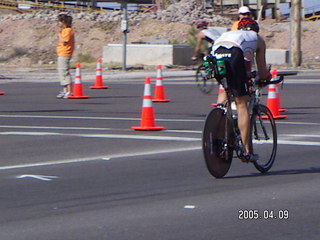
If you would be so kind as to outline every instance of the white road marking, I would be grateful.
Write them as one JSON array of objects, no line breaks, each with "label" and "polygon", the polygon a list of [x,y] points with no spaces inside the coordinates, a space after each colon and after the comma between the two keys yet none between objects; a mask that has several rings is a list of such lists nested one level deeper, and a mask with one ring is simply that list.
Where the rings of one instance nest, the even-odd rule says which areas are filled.
[{"label": "white road marking", "polygon": [[55,176],[51,176],[37,175],[36,175],[22,175],[15,177],[18,179],[29,178],[33,178],[38,180],[47,181],[51,181],[51,180],[59,177]]},{"label": "white road marking", "polygon": [[[94,120],[105,120],[126,121],[139,121],[142,119],[138,118],[124,118],[104,117],[94,117],[86,116],[88,117],[74,116],[56,116],[36,115],[0,115],[0,117],[5,118],[34,118],[55,119],[73,119]],[[157,118],[157,121],[170,122],[204,122],[205,118],[201,120],[199,119],[161,119]],[[300,125],[319,126],[320,126],[320,123],[308,122],[297,122],[281,121],[277,121],[276,124]]]},{"label": "white road marking", "polygon": [[320,135],[310,134],[281,134],[281,136],[295,137],[302,138],[306,137],[309,138],[320,138]]},{"label": "white road marking", "polygon": [[61,130],[91,130],[95,131],[110,130],[122,130],[120,129],[106,128],[102,128],[84,127],[68,127],[50,126],[30,126],[12,125],[0,125],[0,128],[6,128],[23,129],[44,129]]},{"label": "white road marking", "polygon": [[120,158],[136,157],[139,156],[152,155],[170,153],[189,151],[191,151],[200,150],[201,148],[199,145],[198,147],[178,148],[171,149],[165,150],[152,151],[140,152],[136,152],[120,154],[115,154],[108,156],[99,156],[84,158],[71,159],[67,159],[55,161],[41,162],[35,163],[21,164],[5,166],[0,166],[0,170],[17,169],[35,167],[47,166],[64,164],[77,163],[95,161],[103,161],[115,159]]},{"label": "white road marking", "polygon": [[307,146],[320,146],[320,142],[308,141],[303,141],[287,140],[278,140],[278,144],[288,145],[292,145]]},{"label": "white road marking", "polygon": [[[0,125],[0,130],[1,128],[22,129],[41,129],[60,130],[80,130],[99,131],[128,131],[132,132],[132,130],[128,128],[129,129],[111,128],[106,128],[82,127],[71,127],[51,126],[32,126],[12,125]],[[166,129],[162,131],[164,132],[181,133],[202,133],[202,131],[196,130],[170,130]]]},{"label": "white road marking", "polygon": [[199,141],[202,139],[200,138],[181,137],[159,136],[149,136],[135,135],[113,134],[69,134],[65,133],[45,132],[0,132],[0,135],[4,135],[29,136],[69,136],[76,137],[97,138],[102,138],[123,139],[128,139],[147,140],[151,140],[170,141]]},{"label": "white road marking", "polygon": [[280,124],[295,125],[305,125],[316,126],[320,126],[320,123],[303,122],[294,122],[280,121],[276,121],[276,125]]},{"label": "white road marking", "polygon": [[187,209],[195,209],[195,205],[185,205],[184,208]]},{"label": "white road marking", "polygon": [[[55,116],[35,115],[0,115],[0,117],[5,118],[37,118],[56,119],[75,119],[94,120],[108,120],[127,121],[139,121],[142,119],[138,118],[124,118],[104,117],[93,117],[69,116]],[[157,121],[177,122],[204,122],[205,120],[206,119],[201,120],[197,119],[157,119]]]}]

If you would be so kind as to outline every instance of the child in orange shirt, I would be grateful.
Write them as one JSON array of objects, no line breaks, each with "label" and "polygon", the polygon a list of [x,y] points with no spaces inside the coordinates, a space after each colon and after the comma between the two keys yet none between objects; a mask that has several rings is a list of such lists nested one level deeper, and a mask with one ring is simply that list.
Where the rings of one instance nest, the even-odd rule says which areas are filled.
[{"label": "child in orange shirt", "polygon": [[60,14],[58,17],[58,26],[59,28],[57,32],[58,38],[57,49],[56,47],[58,57],[57,60],[57,68],[59,76],[60,84],[64,88],[57,96],[57,98],[68,98],[71,94],[71,90],[72,80],[71,75],[69,70],[70,68],[70,61],[73,53],[74,47],[74,32],[72,28],[72,17],[66,14]]}]

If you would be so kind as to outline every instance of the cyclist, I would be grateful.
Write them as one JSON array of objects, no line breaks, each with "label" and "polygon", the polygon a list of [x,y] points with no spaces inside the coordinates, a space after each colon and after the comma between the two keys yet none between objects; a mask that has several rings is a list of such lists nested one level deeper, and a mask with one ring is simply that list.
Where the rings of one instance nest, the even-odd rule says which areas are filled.
[{"label": "cyclist", "polygon": [[239,16],[237,21],[234,22],[231,28],[232,32],[234,30],[238,30],[238,25],[241,19],[243,18],[247,18],[251,17],[251,13],[250,9],[246,6],[243,6],[239,8],[238,12]]},{"label": "cyclist", "polygon": [[[267,68],[265,59],[266,45],[264,39],[258,34],[259,30],[259,27],[257,22],[250,18],[244,18],[239,21],[238,28],[240,30],[225,32],[216,40],[212,49],[212,53],[217,59],[222,58],[225,60],[227,69],[227,79],[229,88],[234,96],[238,115],[238,124],[244,149],[243,148],[244,153],[242,159],[243,162],[253,162],[258,160],[258,156],[253,153],[250,146],[250,120],[247,105],[249,100],[247,84],[248,78],[246,73],[252,69],[246,69],[246,60],[253,60],[254,54],[260,79],[270,80],[271,76]],[[227,99],[225,92],[219,93],[217,102],[221,104]]]},{"label": "cyclist", "polygon": [[199,32],[197,35],[197,41],[194,53],[194,55],[192,58],[192,60],[197,60],[199,56],[201,48],[202,43],[205,39],[208,43],[209,42],[210,45],[206,54],[208,56],[211,51],[211,49],[212,45],[217,38],[221,35],[218,31],[212,28],[209,28],[208,30],[208,22],[204,21],[200,21],[196,26],[200,31]]}]

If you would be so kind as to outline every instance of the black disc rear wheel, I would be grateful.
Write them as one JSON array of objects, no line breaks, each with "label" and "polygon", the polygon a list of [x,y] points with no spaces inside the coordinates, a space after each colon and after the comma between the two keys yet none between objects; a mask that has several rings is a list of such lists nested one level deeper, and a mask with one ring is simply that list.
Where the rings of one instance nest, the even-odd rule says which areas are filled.
[{"label": "black disc rear wheel", "polygon": [[[207,116],[203,132],[202,144],[203,152],[206,164],[210,174],[217,178],[221,178],[225,176],[229,169],[232,161],[233,153],[233,149],[230,147],[225,148],[226,137],[225,139],[226,130],[225,126],[226,122],[226,115],[222,109],[218,108],[214,108]],[[227,132],[231,134],[232,130],[231,125],[230,128]]]}]

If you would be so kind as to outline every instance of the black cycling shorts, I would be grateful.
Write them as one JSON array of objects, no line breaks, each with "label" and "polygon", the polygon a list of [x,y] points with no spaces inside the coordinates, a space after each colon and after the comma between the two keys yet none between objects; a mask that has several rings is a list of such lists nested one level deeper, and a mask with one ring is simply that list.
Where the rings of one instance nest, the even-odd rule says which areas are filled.
[{"label": "black cycling shorts", "polygon": [[232,93],[235,97],[240,97],[246,95],[248,95],[248,91],[247,84],[248,80],[245,63],[244,57],[243,53],[241,49],[237,47],[232,47],[229,49],[222,46],[220,46],[214,53],[215,56],[222,56],[226,63],[227,73],[227,80],[228,86]]}]

